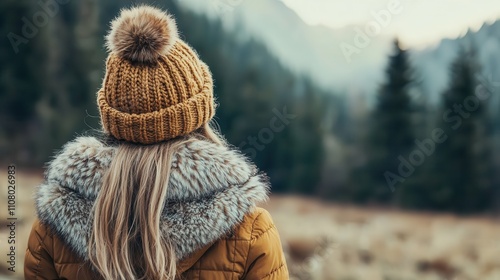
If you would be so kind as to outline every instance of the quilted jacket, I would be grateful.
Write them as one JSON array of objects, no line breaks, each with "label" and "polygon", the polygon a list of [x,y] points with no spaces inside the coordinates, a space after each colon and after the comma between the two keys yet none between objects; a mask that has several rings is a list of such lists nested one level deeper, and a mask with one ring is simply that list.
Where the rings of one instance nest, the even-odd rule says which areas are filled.
[{"label": "quilted jacket", "polygon": [[[175,246],[177,261],[177,274],[179,279],[288,279],[288,272],[278,233],[269,213],[256,205],[267,199],[268,185],[266,176],[262,174],[237,151],[202,140],[196,140],[183,145],[173,157],[165,208],[162,215],[162,232],[169,236]],[[100,189],[100,183],[116,151],[116,146],[107,144],[93,137],[80,137],[66,145],[48,166],[45,182],[37,188],[35,197],[38,218],[34,224],[29,238],[24,270],[26,279],[101,279],[87,259],[87,241],[89,237],[92,207]]]}]

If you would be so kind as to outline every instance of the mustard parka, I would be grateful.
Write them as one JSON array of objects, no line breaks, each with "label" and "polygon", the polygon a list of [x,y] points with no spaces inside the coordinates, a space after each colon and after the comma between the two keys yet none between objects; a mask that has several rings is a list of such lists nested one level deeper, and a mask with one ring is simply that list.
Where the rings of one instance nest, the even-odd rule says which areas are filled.
[{"label": "mustard parka", "polygon": [[[196,140],[183,145],[173,157],[164,212],[162,216],[162,232],[168,236],[174,245],[177,258],[178,279],[271,279],[275,280],[288,279],[288,272],[278,232],[269,213],[256,205],[267,199],[268,185],[266,176],[258,171],[243,155],[233,149],[203,140]],[[92,137],[80,137],[66,145],[48,166],[45,182],[36,189],[36,206],[38,218],[32,228],[25,259],[25,279],[100,279],[87,258],[87,243],[92,223],[90,219],[93,204],[99,192],[102,178],[110,164],[117,147]]]}]

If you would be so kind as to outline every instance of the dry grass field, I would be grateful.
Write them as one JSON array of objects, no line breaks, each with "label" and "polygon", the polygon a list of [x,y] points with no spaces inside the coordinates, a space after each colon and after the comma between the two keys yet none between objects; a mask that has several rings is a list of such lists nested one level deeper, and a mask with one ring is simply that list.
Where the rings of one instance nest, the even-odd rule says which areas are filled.
[{"label": "dry grass field", "polygon": [[35,218],[35,209],[33,201],[33,188],[42,181],[42,171],[26,171],[18,168],[16,171],[16,203],[15,208],[16,228],[15,233],[16,259],[15,272],[8,271],[7,255],[11,244],[7,244],[7,240],[10,231],[7,227],[8,210],[7,205],[8,186],[7,177],[7,167],[0,167],[0,208],[0,245],[0,279],[22,279],[23,273],[23,267],[25,251],[32,224]]},{"label": "dry grass field", "polygon": [[294,279],[389,280],[500,280],[500,224],[498,220],[479,217],[471,218],[461,218],[450,215],[436,214],[406,213],[388,210],[371,209],[325,204],[312,200],[296,197],[274,197],[267,206],[271,213],[282,237],[288,256],[289,267]]},{"label": "dry grass field", "polygon": [[[264,205],[271,213],[280,232],[288,261],[292,279],[393,280],[500,280],[500,221],[482,217],[464,218],[441,214],[397,212],[392,210],[370,209],[324,203],[299,197],[281,196],[273,196],[268,204]],[[6,172],[1,172],[0,179],[2,189],[0,193],[1,203],[0,217],[2,222],[0,233],[1,248],[0,279],[22,279],[22,267],[27,239],[34,217],[34,209],[32,197],[33,187],[40,183],[42,179],[40,172],[24,172],[19,169],[17,173],[16,238],[16,273],[7,271],[7,243],[8,232],[6,227],[7,209],[7,185]]]}]

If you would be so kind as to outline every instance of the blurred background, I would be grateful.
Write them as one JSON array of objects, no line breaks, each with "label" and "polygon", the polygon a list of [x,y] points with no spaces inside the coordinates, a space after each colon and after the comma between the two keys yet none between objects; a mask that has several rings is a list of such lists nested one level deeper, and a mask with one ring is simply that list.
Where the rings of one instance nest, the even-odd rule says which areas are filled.
[{"label": "blurred background", "polygon": [[[500,16],[500,6],[497,1],[447,0],[427,1],[381,0],[343,1],[301,0],[166,0],[161,1],[61,0],[2,0],[0,4],[0,136],[1,196],[5,209],[0,210],[1,279],[21,278],[25,245],[35,214],[32,195],[34,189],[43,179],[43,166],[64,143],[78,136],[100,128],[95,99],[103,77],[106,52],[103,39],[110,21],[122,8],[145,2],[168,10],[176,16],[182,38],[195,48],[213,73],[218,104],[216,121],[229,142],[239,148],[271,177],[273,196],[265,207],[271,212],[281,235],[292,279],[437,279],[441,280],[500,279]],[[17,264],[15,273],[7,271],[7,167],[10,163],[16,165],[17,195]]]}]

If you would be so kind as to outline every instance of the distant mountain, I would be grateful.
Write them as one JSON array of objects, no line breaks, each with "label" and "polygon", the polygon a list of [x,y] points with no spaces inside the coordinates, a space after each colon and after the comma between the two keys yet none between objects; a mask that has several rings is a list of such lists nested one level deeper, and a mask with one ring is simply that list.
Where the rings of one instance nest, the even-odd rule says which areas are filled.
[{"label": "distant mountain", "polygon": [[482,75],[486,77],[491,76],[495,82],[500,80],[500,20],[490,24],[486,23],[476,32],[469,31],[464,36],[454,39],[443,39],[440,43],[435,46],[419,51],[413,53],[413,62],[417,69],[419,77],[424,81],[424,87],[430,93],[431,101],[436,101],[437,97],[445,88],[449,79],[449,65],[458,53],[459,48],[474,48],[477,52],[476,56],[482,68]]},{"label": "distant mountain", "polygon": [[[316,82],[325,88],[352,94],[359,93],[370,96],[376,91],[383,78],[385,67],[393,38],[381,36],[368,37],[370,41],[366,47],[359,49],[347,59],[341,48],[342,44],[356,45],[354,41],[356,36],[364,26],[348,26],[337,30],[324,26],[309,26],[292,10],[278,0],[183,0],[178,2],[183,6],[198,13],[205,13],[211,18],[219,18],[227,29],[238,32],[241,40],[252,38],[262,41],[273,54],[286,66],[296,73],[309,75]],[[422,81],[421,86],[431,101],[436,101],[438,95],[444,88],[448,80],[448,67],[461,45],[472,42],[477,49],[479,59],[485,73],[499,73],[500,57],[500,21],[490,24],[484,24],[482,28],[476,32],[469,32],[461,38],[453,39],[444,39],[437,45],[421,50],[410,51],[418,79]]]},{"label": "distant mountain", "polygon": [[318,83],[324,87],[356,92],[371,90],[374,84],[380,80],[383,74],[380,70],[384,66],[387,54],[390,49],[392,38],[374,37],[369,45],[358,53],[350,56],[350,61],[344,55],[340,47],[342,43],[353,44],[356,26],[336,30],[323,26],[309,26],[299,16],[280,1],[274,0],[254,0],[250,1],[240,0],[181,0],[180,4],[199,13],[205,13],[213,18],[217,17],[223,21],[225,28],[239,31],[242,39],[253,37],[264,42],[271,52],[275,54],[281,62],[296,73],[309,75]]}]

